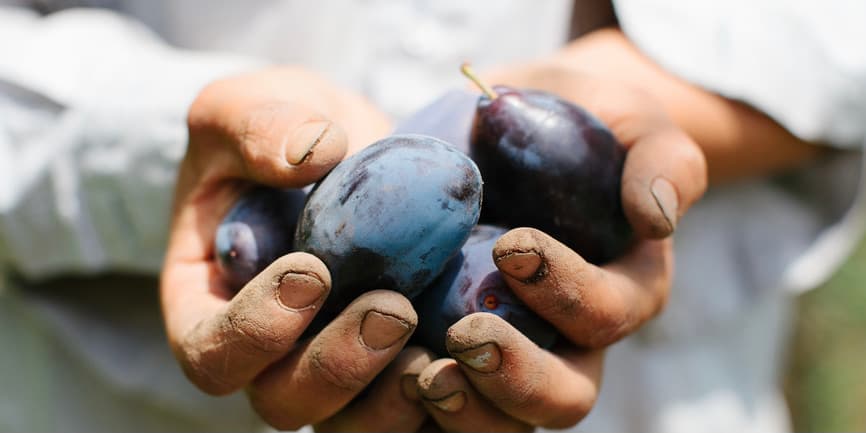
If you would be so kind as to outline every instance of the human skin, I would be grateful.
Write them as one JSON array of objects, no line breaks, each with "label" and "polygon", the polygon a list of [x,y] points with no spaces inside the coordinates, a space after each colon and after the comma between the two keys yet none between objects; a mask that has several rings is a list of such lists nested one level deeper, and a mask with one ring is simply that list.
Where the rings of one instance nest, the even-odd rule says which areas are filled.
[{"label": "human skin", "polygon": [[[667,298],[673,263],[670,237],[679,219],[707,188],[707,166],[715,183],[796,166],[818,153],[754,109],[702,90],[666,73],[640,54],[617,29],[605,29],[576,40],[554,56],[534,63],[500,68],[487,75],[490,82],[550,91],[581,105],[600,118],[629,149],[621,194],[626,214],[640,240],[624,257],[598,268],[558,242],[535,229],[512,229],[493,248],[495,262],[518,297],[565,335],[566,342],[549,351],[540,350],[496,315],[470,315],[450,328],[447,346],[453,358],[436,361],[423,349],[402,347],[418,318],[405,298],[387,291],[366,295],[312,341],[296,341],[315,312],[297,302],[304,297],[319,306],[331,282],[326,268],[314,257],[297,252],[279,259],[231,299],[218,280],[210,248],[215,225],[241,191],[252,182],[275,186],[299,186],[315,181],[343,157],[344,148],[357,148],[389,133],[388,120],[363,100],[298,69],[276,69],[224,80],[207,87],[190,110],[190,146],[179,179],[171,239],[162,281],[163,306],[170,343],[192,382],[211,394],[224,394],[244,387],[264,421],[283,430],[313,423],[318,430],[416,430],[428,414],[446,431],[529,430],[536,426],[568,427],[587,415],[599,392],[604,348],[639,328],[661,310]],[[309,120],[330,120],[331,130],[319,141],[303,136]],[[378,374],[380,378],[366,395],[348,404]],[[745,152],[768,157],[740,160]],[[311,141],[317,143],[311,155],[303,157]],[[376,327],[362,325],[371,316]]]},{"label": "human skin", "polygon": [[[746,105],[696,87],[668,73],[641,54],[617,28],[605,28],[575,40],[553,56],[530,64],[502,67],[487,73],[488,82],[550,91],[582,106],[605,122],[619,140],[629,147],[621,190],[624,210],[640,240],[627,256],[599,268],[585,262],[567,247],[533,229],[516,229],[502,236],[494,247],[493,258],[517,296],[560,331],[569,341],[547,352],[536,347],[504,321],[490,314],[471,314],[450,328],[446,344],[453,358],[436,360],[421,372],[418,383],[423,402],[437,423],[449,431],[501,430],[506,431],[532,430],[536,426],[559,428],[574,425],[588,413],[599,393],[604,347],[633,332],[660,311],[667,297],[673,270],[671,235],[684,211],[701,196],[708,182],[722,183],[753,176],[762,176],[804,164],[821,154],[816,146],[798,139],[768,117]],[[654,194],[653,180],[666,179],[670,186]]]},{"label": "human skin", "polygon": [[[599,393],[604,348],[634,331],[660,311],[667,297],[672,271],[672,251],[669,237],[687,208],[699,198],[706,186],[706,161],[696,144],[666,115],[661,105],[646,93],[610,80],[547,61],[499,70],[490,75],[490,82],[551,91],[578,103],[600,117],[629,150],[623,174],[622,203],[639,240],[624,256],[601,267],[592,265],[564,245],[538,230],[522,228],[510,231],[499,239],[492,251],[494,261],[512,290],[531,308],[558,329],[565,342],[548,351],[539,348],[500,317],[484,313],[467,316],[450,328],[445,344],[452,357],[434,361],[419,374],[415,385],[423,403],[438,426],[447,431],[527,431],[536,427],[565,428],[579,422],[591,409]],[[316,426],[319,431],[368,430],[365,425],[343,417],[340,423],[327,422]]]},{"label": "human skin", "polygon": [[[243,190],[254,183],[277,187],[299,187],[316,181],[349,152],[386,135],[392,129],[386,118],[356,95],[338,89],[310,73],[295,68],[278,68],[219,80],[202,91],[189,111],[190,143],[179,173],[169,245],[161,281],[162,304],[169,343],[189,379],[205,392],[218,395],[245,389],[253,407],[267,423],[279,429],[295,429],[310,423],[320,430],[416,430],[430,413],[443,429],[461,429],[465,427],[439,412],[453,395],[441,399],[430,393],[440,382],[421,380],[433,357],[425,349],[403,348],[418,320],[408,301],[398,293],[378,291],[363,295],[311,340],[298,340],[330,289],[330,275],[322,262],[309,254],[293,253],[278,259],[233,296],[219,276],[213,253],[213,234],[221,218]],[[457,376],[473,382],[462,407],[449,406],[474,428],[493,429],[572,425],[590,410],[597,392],[603,347],[637,328],[661,308],[667,293],[670,258],[668,240],[647,240],[620,260],[598,269],[543,233],[527,228],[506,233],[494,249],[497,264],[514,290],[550,286],[565,296],[579,296],[592,310],[552,311],[541,298],[524,297],[527,302],[575,345],[544,352],[496,317],[471,317],[455,325],[449,333],[449,352],[464,362],[479,345],[494,344],[502,353],[499,374]],[[622,196],[637,222],[636,231],[659,238],[671,233],[673,222],[703,191],[703,159],[692,142],[662,117],[623,140],[624,145],[682,153],[683,162],[669,172],[649,157],[626,163],[624,185],[631,180],[647,185],[662,174],[682,191],[679,197],[668,196],[664,212],[648,188]],[[559,386],[526,391],[541,374],[558,379]],[[578,293],[565,292],[573,287],[606,286]],[[377,375],[379,379],[363,397],[355,398]],[[545,278],[531,278],[543,262]],[[518,396],[537,398],[532,405],[514,398]],[[563,327],[563,321],[576,322],[584,325]],[[614,299],[596,293],[614,293]],[[492,425],[477,424],[486,418]]]},{"label": "human skin", "polygon": [[534,64],[500,69],[488,74],[488,82],[548,91],[572,101],[600,118],[628,150],[623,170],[621,196],[624,212],[636,235],[636,242],[624,255],[599,267],[588,262],[566,246],[535,228],[515,228],[499,238],[491,253],[507,284],[524,303],[557,329],[563,338],[550,350],[541,349],[498,316],[482,313],[468,315],[449,329],[445,344],[453,359],[438,360],[423,370],[418,379],[419,394],[432,417],[447,431],[526,431],[536,427],[567,428],[579,422],[592,409],[599,392],[604,349],[637,329],[660,312],[667,298],[673,269],[672,244],[670,238],[679,219],[706,189],[706,163],[698,146],[667,116],[661,106],[647,94],[603,77],[545,60]]},{"label": "human skin", "polygon": [[[329,293],[331,278],[324,264],[312,255],[295,252],[279,258],[235,294],[220,277],[213,251],[215,228],[240,194],[253,183],[283,188],[304,186],[319,179],[347,154],[386,135],[392,128],[387,118],[360,97],[333,86],[318,76],[297,68],[274,68],[215,81],[202,91],[188,112],[189,145],[179,172],[168,248],[161,278],[161,301],[169,343],[188,378],[203,391],[218,396],[244,389],[254,409],[274,428],[290,430],[329,419],[336,414],[360,419],[365,414],[385,414],[370,421],[370,429],[408,431],[418,428],[427,416],[416,396],[405,394],[400,380],[405,374],[416,375],[432,360],[429,353],[423,349],[403,347],[417,324],[417,316],[408,300],[397,292],[377,291],[362,295],[315,337],[304,341],[298,339]],[[378,375],[380,379],[366,397],[351,408],[345,406]]]}]

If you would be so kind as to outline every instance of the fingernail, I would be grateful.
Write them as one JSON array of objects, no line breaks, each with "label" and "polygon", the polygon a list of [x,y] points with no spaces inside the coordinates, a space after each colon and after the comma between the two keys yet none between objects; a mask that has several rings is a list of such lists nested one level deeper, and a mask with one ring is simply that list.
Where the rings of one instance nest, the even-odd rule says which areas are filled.
[{"label": "fingernail", "polygon": [[325,287],[321,280],[309,274],[293,273],[290,272],[284,275],[281,280],[278,290],[278,298],[282,305],[288,308],[297,310],[301,309],[312,308],[325,294]]},{"label": "fingernail", "polygon": [[305,123],[295,129],[294,133],[287,139],[289,143],[285,151],[286,159],[290,164],[297,165],[303,162],[317,144],[321,142],[323,137],[327,134],[332,122],[325,120],[318,120]]},{"label": "fingernail", "polygon": [[657,177],[652,181],[651,188],[651,192],[659,208],[670,226],[671,233],[676,227],[677,223],[678,201],[678,195],[672,184],[667,180],[661,177]]},{"label": "fingernail", "polygon": [[360,335],[363,344],[372,349],[377,350],[381,350],[389,347],[401,340],[412,328],[409,323],[396,317],[374,311],[368,311],[361,324]]},{"label": "fingernail", "polygon": [[487,343],[475,348],[470,349],[460,352],[452,353],[459,361],[476,371],[483,373],[488,373],[496,371],[500,367],[502,358],[500,348],[494,343]]},{"label": "fingernail", "polygon": [[498,258],[497,263],[500,270],[504,273],[518,280],[528,280],[537,274],[542,264],[542,258],[534,251],[528,252],[520,252],[508,253]]},{"label": "fingernail", "polygon": [[426,400],[443,411],[452,413],[461,410],[465,406],[467,399],[465,391],[458,391],[440,399],[434,400]]},{"label": "fingernail", "polygon": [[400,378],[401,384],[401,390],[403,395],[407,400],[414,401],[419,401],[420,399],[417,382],[418,382],[418,374],[405,374]]}]

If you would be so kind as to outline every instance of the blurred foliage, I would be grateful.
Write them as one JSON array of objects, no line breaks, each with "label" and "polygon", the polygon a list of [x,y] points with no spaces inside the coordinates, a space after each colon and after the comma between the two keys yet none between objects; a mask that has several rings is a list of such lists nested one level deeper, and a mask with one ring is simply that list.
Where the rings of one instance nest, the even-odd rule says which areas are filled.
[{"label": "blurred foliage", "polygon": [[785,390],[792,413],[795,432],[866,432],[866,244],[865,242],[849,260],[827,284],[800,297],[798,306],[799,312],[789,366],[785,383]]}]

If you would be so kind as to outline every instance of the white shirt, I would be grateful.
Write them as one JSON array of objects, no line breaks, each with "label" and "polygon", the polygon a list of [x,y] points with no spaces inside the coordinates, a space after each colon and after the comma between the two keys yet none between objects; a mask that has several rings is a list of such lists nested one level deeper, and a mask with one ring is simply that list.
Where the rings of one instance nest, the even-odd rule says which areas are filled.
[{"label": "white shirt", "polygon": [[[449,1],[152,0],[40,1],[36,3],[49,9],[82,4],[108,7],[117,11],[67,10],[43,18],[23,8],[0,9],[0,267],[30,278],[114,270],[157,274],[164,249],[175,168],[185,146],[184,112],[200,88],[214,78],[273,62],[300,63],[364,94],[399,119],[446,90],[463,84],[455,66],[469,58],[480,67],[542,56],[566,41],[571,7],[565,0]],[[660,318],[610,350],[600,402],[580,428],[589,431],[785,431],[789,426],[777,381],[791,313],[788,293],[812,288],[833,272],[862,234],[864,205],[859,190],[860,157],[844,155],[781,180],[757,180],[715,189],[681,221],[676,237],[677,272],[669,306]],[[257,423],[241,396],[225,399],[205,397],[186,383],[165,346],[155,302],[130,303],[124,286],[95,300],[56,296],[15,280],[0,297],[0,343],[19,349],[0,359],[0,430],[248,430]],[[780,3],[644,0],[615,2],[624,30],[650,56],[673,72],[710,89],[752,103],[801,136],[857,149],[866,139],[865,59],[839,40],[866,41],[856,0],[841,2],[818,15],[799,2],[780,14]],[[810,56],[823,56],[819,68]]]}]

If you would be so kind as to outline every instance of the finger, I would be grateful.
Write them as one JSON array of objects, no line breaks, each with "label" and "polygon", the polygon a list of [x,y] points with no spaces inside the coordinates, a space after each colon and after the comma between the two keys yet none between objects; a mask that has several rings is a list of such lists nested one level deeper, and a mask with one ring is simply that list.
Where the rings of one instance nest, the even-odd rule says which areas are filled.
[{"label": "finger", "polygon": [[588,414],[597,398],[602,372],[602,351],[580,352],[572,348],[565,350],[562,358],[540,348],[500,317],[489,313],[476,313],[463,318],[449,329],[446,339],[447,350],[459,361],[462,371],[478,392],[489,400],[500,410],[512,417],[534,426],[558,429],[572,427]]},{"label": "finger", "polygon": [[324,264],[314,256],[304,253],[292,253],[278,259],[253,279],[229,302],[225,294],[211,291],[209,280],[215,278],[212,264],[179,264],[169,269],[163,276],[162,286],[171,285],[173,290],[162,289],[162,302],[169,342],[184,371],[191,381],[207,393],[221,395],[237,390],[248,383],[270,364],[287,353],[313,318],[330,290],[330,276]]},{"label": "finger", "polygon": [[476,432],[485,431],[510,432],[532,431],[531,426],[507,416],[484,399],[465,378],[455,360],[446,358],[434,361],[420,375],[418,381],[419,392],[425,406],[435,421],[444,431],[455,432]]},{"label": "finger", "polygon": [[357,299],[305,346],[295,351],[257,377],[249,391],[251,403],[264,420],[278,429],[295,430],[305,425],[319,422],[337,413],[363,389],[397,356],[417,325],[417,316],[409,301],[399,293],[379,290],[366,293]]},{"label": "finger", "polygon": [[[211,83],[197,96],[188,113],[188,124],[190,131],[190,142],[187,158],[191,170],[200,174],[204,179],[217,181],[228,178],[236,178],[276,187],[299,187],[317,180],[341,160],[347,149],[347,137],[344,131],[316,107],[305,101],[315,101],[313,97],[299,97],[295,82],[299,79],[297,71],[289,71],[282,74],[278,72],[229,78]],[[302,79],[315,80],[314,76],[304,75]]]},{"label": "finger", "polygon": [[[621,195],[624,212],[638,237],[655,239],[667,237],[674,231],[679,220],[693,203],[703,195],[707,186],[707,168],[703,153],[687,135],[669,122],[656,122],[651,124],[640,119],[629,119],[619,124],[619,139],[632,143],[627,154],[622,177]],[[633,122],[634,126],[627,124]]]},{"label": "finger", "polygon": [[673,263],[670,239],[640,241],[622,257],[602,267],[598,267],[586,261],[568,247],[536,229],[520,228],[505,233],[493,247],[493,257],[506,282],[518,297],[537,313],[556,327],[560,333],[579,346],[598,348],[606,346],[627,335],[659,312],[667,300],[671,278]]},{"label": "finger", "polygon": [[403,350],[400,354],[377,378],[367,396],[354,402],[334,416],[315,426],[317,432],[406,432],[417,431],[427,418],[427,413],[421,403],[417,388],[418,375],[433,361],[434,355],[427,350],[417,347],[410,347]]}]

